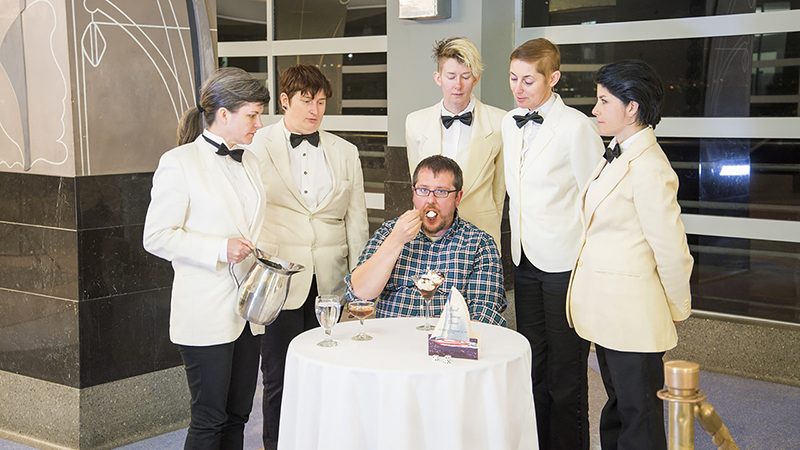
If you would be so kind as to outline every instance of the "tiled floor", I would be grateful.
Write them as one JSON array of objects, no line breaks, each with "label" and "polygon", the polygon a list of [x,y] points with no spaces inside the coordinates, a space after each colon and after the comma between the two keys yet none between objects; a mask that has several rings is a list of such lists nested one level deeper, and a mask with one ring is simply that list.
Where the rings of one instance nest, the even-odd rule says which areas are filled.
[{"label": "tiled floor", "polygon": [[[742,450],[800,450],[800,388],[708,372],[701,372],[701,387],[724,420]],[[600,449],[597,425],[600,410],[606,398],[598,371],[597,362],[592,352],[590,359],[589,381],[590,393],[590,413],[592,433],[592,450]],[[181,449],[186,431],[179,430],[121,447],[126,450]],[[262,419],[260,407],[261,388],[259,383],[252,415],[245,432],[245,450],[261,449],[260,439]],[[696,450],[716,450],[715,446],[698,425],[696,429]],[[0,440],[0,450],[26,450],[32,448],[7,441]]]}]

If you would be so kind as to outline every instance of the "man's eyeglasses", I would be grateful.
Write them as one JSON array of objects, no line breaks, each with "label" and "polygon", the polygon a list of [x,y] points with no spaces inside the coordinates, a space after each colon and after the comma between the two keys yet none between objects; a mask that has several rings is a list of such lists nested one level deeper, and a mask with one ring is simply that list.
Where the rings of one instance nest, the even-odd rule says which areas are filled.
[{"label": "man's eyeglasses", "polygon": [[439,198],[444,198],[448,197],[452,193],[459,191],[455,189],[454,190],[436,189],[430,189],[422,187],[417,188],[412,188],[414,192],[417,196],[426,197],[433,193],[434,197]]}]

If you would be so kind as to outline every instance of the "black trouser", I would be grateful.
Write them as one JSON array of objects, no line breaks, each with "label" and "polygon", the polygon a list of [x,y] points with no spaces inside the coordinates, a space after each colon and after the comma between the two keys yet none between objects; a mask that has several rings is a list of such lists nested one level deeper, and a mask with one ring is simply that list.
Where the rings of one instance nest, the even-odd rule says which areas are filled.
[{"label": "black trouser", "polygon": [[517,330],[527,338],[532,348],[532,379],[539,445],[540,450],[584,450],[589,448],[588,399],[587,360],[590,343],[582,339],[567,324],[565,308],[567,290],[571,272],[548,273],[536,268],[522,253],[520,265],[515,268],[515,303]]},{"label": "black trouser", "polygon": [[601,415],[600,426],[601,447],[605,450],[634,450],[638,449],[659,450],[666,450],[667,446],[664,424],[663,404],[656,394],[664,385],[663,360],[664,352],[648,353],[620,352],[595,344],[601,374],[608,398]]},{"label": "black trouser", "polygon": [[311,287],[304,303],[298,310],[283,310],[272,324],[267,326],[261,342],[261,366],[264,388],[262,408],[263,414],[263,443],[266,450],[274,450],[277,446],[286,357],[290,341],[295,337],[303,332],[319,326],[315,313],[315,307],[314,302],[317,295],[316,277],[312,277]]},{"label": "black trouser", "polygon": [[241,334],[234,342],[210,346],[178,346],[185,368],[191,396],[191,419],[184,447],[188,450],[219,450],[242,449],[244,439],[243,432],[252,407],[258,374],[259,348],[260,338],[252,335],[250,327],[247,323]]}]

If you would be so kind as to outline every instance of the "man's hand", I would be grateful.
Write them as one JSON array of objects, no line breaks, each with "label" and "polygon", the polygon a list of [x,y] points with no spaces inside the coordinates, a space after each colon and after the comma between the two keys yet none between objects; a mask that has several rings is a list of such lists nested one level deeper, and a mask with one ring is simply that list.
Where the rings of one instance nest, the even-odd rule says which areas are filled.
[{"label": "man's hand", "polygon": [[254,245],[247,240],[242,238],[229,238],[227,244],[227,254],[228,262],[234,264],[240,262],[249,256],[253,252]]},{"label": "man's hand", "polygon": [[422,225],[422,223],[419,211],[413,209],[405,212],[399,217],[394,227],[386,240],[390,240],[394,241],[401,246],[413,240],[417,235]]}]

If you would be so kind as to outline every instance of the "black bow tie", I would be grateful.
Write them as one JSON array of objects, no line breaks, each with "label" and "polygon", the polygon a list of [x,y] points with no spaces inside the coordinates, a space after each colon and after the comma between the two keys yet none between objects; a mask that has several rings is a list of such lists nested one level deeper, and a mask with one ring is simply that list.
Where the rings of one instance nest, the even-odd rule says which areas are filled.
[{"label": "black bow tie", "polygon": [[513,118],[516,122],[517,127],[522,128],[526,123],[530,121],[534,122],[538,124],[543,124],[544,118],[536,111],[531,111],[523,116],[519,115],[514,115]]},{"label": "black bow tie", "polygon": [[244,151],[243,149],[237,149],[229,150],[225,143],[217,143],[205,135],[202,136],[206,141],[217,149],[216,154],[222,156],[229,156],[235,161],[241,163]]},{"label": "black bow tie", "polygon": [[441,119],[444,126],[447,130],[456,120],[458,120],[469,127],[472,123],[473,115],[471,111],[460,115],[448,116],[442,115]]},{"label": "black bow tie", "polygon": [[290,143],[293,149],[301,144],[305,140],[309,142],[313,147],[318,147],[320,141],[319,132],[318,131],[308,134],[302,134],[290,133]]},{"label": "black bow tie", "polygon": [[618,143],[613,148],[609,147],[606,148],[605,152],[604,157],[609,164],[616,158],[620,156],[621,152],[621,149]]}]

